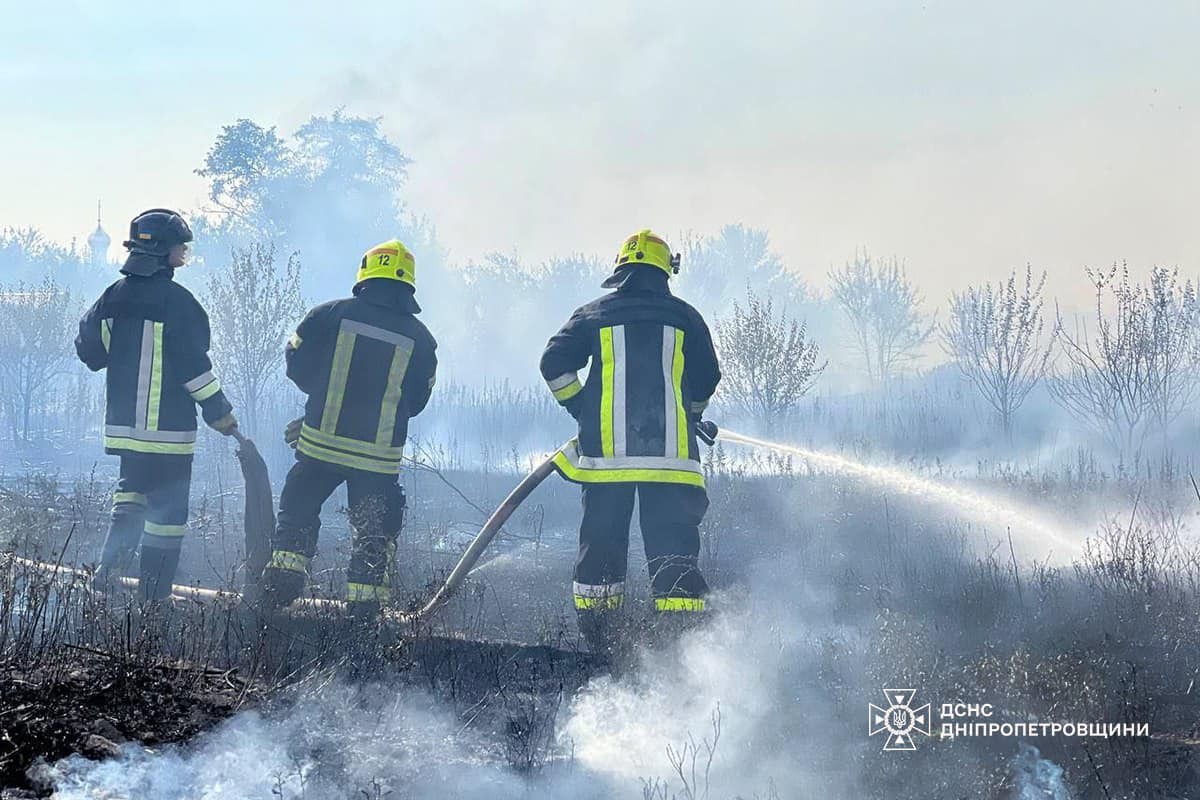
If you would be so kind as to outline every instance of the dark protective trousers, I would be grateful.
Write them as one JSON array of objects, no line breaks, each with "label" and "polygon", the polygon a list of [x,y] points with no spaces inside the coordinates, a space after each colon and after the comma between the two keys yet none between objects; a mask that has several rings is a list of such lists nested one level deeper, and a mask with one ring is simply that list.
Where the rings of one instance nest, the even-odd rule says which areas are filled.
[{"label": "dark protective trousers", "polygon": [[575,606],[581,612],[619,608],[623,604],[630,526],[636,493],[640,506],[640,520],[655,606],[658,611],[701,611],[708,587],[697,565],[700,546],[699,525],[708,507],[706,491],[694,486],[647,482],[633,483],[585,484],[582,489],[583,515],[578,556],[574,574]]},{"label": "dark protective trousers", "polygon": [[158,600],[169,596],[179,561],[182,543],[187,529],[192,462],[191,456],[130,453],[121,455],[120,477],[112,508],[111,524],[101,557],[101,572],[119,574],[127,569],[140,542],[139,580],[144,599]]},{"label": "dark protective trousers", "polygon": [[[323,504],[344,481],[348,486],[349,517],[353,532],[351,559],[347,574],[349,601],[382,601],[388,598],[390,591],[388,572],[403,521],[404,495],[397,476],[353,469],[301,456],[289,472],[280,500],[280,507],[270,567],[298,572],[306,571],[308,560],[315,556],[320,526],[320,512]],[[280,602],[289,602],[295,597],[282,597]]]}]

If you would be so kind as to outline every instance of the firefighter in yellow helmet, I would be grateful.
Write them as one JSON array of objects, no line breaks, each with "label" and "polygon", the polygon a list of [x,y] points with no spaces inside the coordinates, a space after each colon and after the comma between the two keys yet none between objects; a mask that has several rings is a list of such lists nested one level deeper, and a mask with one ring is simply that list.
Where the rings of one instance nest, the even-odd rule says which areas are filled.
[{"label": "firefighter in yellow helmet", "polygon": [[415,258],[401,242],[392,240],[373,247],[361,258],[352,297],[329,302],[312,309],[286,345],[287,375],[307,396],[304,419],[300,427],[296,459],[281,495],[272,555],[261,581],[264,601],[270,605],[287,605],[303,593],[311,559],[316,553],[322,505],[342,482],[346,482],[353,538],[348,577],[348,598],[353,612],[374,613],[390,597],[389,566],[403,518],[404,494],[398,479],[409,419],[424,410],[435,384],[436,340],[415,315],[421,310],[415,298]]},{"label": "firefighter in yellow helmet", "polygon": [[[704,610],[707,586],[698,567],[699,525],[708,505],[697,445],[697,430],[701,416],[721,377],[708,325],[694,308],[671,293],[667,283],[680,266],[664,239],[646,229],[626,238],[617,256],[614,272],[602,285],[615,290],[580,308],[550,340],[541,358],[540,370],[556,400],[579,422],[578,437],[555,457],[556,468],[567,479],[582,484],[583,512],[573,591],[582,631],[593,649],[606,650],[611,646],[613,613],[623,605],[629,530],[635,497],[639,498],[640,518],[656,611],[668,616],[692,616]],[[586,383],[580,381],[578,371],[590,363]]]}]

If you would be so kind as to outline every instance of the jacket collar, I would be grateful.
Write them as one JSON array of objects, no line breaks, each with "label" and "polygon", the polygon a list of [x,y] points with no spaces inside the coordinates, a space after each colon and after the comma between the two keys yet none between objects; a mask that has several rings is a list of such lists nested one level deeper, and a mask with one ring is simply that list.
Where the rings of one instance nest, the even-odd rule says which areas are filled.
[{"label": "jacket collar", "polygon": [[360,282],[356,284],[353,291],[354,295],[372,304],[410,314],[418,314],[422,309],[415,299],[415,290],[409,285],[402,282],[384,278],[372,278]]},{"label": "jacket collar", "polygon": [[152,277],[164,272],[167,278],[172,278],[175,270],[167,266],[166,258],[142,253],[130,253],[120,271],[127,276]]},{"label": "jacket collar", "polygon": [[619,268],[601,284],[605,288],[614,288],[620,291],[641,291],[659,294],[671,294],[668,283],[668,275],[657,267],[647,266],[624,266]]}]

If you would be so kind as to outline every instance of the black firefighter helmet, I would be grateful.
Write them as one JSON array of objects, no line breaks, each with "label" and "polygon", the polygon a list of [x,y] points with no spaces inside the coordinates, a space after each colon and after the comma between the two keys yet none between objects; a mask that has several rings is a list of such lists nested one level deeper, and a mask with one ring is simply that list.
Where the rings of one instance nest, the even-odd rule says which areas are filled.
[{"label": "black firefighter helmet", "polygon": [[166,259],[172,247],[192,241],[193,235],[188,223],[176,212],[170,209],[156,208],[142,212],[131,221],[129,239],[123,243],[130,255],[122,271],[130,274],[149,275],[168,266]]}]

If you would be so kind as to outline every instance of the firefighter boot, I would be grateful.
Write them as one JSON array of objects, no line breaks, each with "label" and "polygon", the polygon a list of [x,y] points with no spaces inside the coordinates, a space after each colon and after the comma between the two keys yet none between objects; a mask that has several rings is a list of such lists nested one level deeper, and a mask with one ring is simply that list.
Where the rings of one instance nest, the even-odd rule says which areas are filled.
[{"label": "firefighter boot", "polygon": [[93,588],[98,591],[109,591],[116,583],[117,578],[128,573],[132,567],[135,553],[143,530],[146,507],[146,501],[143,495],[130,492],[115,495],[110,527],[102,552],[100,564],[93,579]]},{"label": "firefighter boot", "polygon": [[155,602],[167,599],[171,595],[173,579],[177,569],[180,557],[179,547],[159,547],[143,544],[140,555],[139,580],[143,602]]},{"label": "firefighter boot", "polygon": [[260,596],[263,607],[269,609],[278,609],[289,605],[301,596],[304,591],[307,577],[306,572],[289,569],[270,564],[264,569],[259,585]]}]

